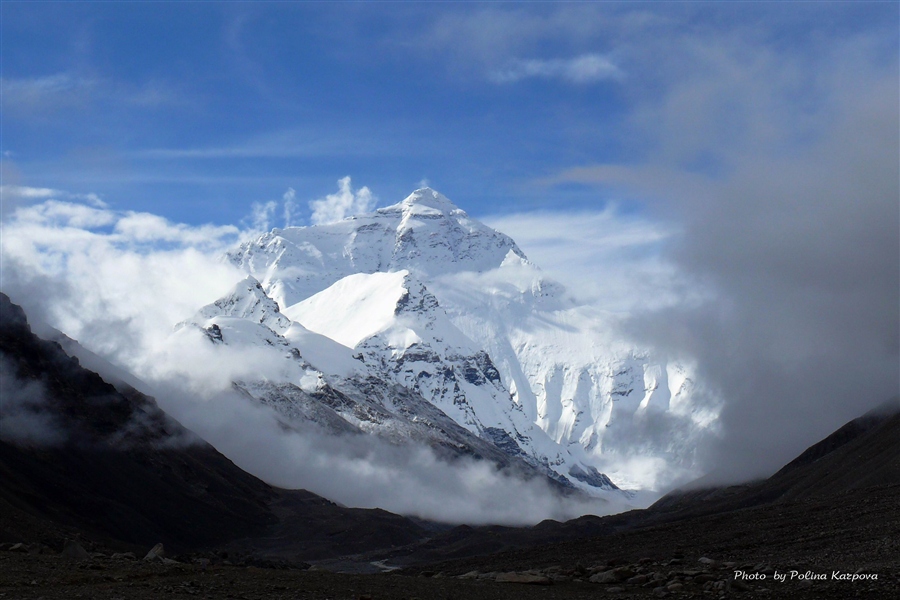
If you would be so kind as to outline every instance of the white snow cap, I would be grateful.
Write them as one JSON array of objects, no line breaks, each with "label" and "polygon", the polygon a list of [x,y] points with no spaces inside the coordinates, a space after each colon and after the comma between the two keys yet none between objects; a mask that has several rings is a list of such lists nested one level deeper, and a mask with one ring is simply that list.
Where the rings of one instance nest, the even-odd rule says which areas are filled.
[{"label": "white snow cap", "polygon": [[415,205],[428,207],[436,209],[448,214],[457,211],[464,212],[445,196],[429,187],[425,187],[416,190],[396,206],[402,206],[407,207]]}]

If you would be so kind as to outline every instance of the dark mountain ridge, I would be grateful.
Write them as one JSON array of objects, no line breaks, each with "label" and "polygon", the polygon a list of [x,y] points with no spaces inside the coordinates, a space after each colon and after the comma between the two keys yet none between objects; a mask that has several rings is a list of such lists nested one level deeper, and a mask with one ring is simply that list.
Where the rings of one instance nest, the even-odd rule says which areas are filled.
[{"label": "dark mountain ridge", "polygon": [[[313,558],[406,543],[422,538],[425,530],[413,521],[379,510],[345,509],[304,490],[279,490],[245,472],[160,410],[153,399],[120,384],[121,391],[81,365],[57,344],[34,336],[22,309],[0,293],[0,358],[3,362],[4,394],[0,424],[0,507],[0,541],[21,541],[29,528],[61,548],[61,537],[79,532],[111,544],[148,548],[160,541],[176,552],[209,547],[241,539],[257,540],[253,548],[282,549],[285,531],[297,534],[286,558]],[[52,435],[40,436],[40,428],[48,429]]]}]

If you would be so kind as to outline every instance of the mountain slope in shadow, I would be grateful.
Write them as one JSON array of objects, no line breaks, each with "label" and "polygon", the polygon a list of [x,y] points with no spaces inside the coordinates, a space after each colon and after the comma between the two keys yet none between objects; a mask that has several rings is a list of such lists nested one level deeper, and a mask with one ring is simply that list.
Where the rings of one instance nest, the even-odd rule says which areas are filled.
[{"label": "mountain slope in shadow", "polygon": [[[849,423],[808,449],[767,480],[740,485],[671,491],[649,508],[603,517],[585,516],[563,523],[547,520],[531,528],[487,527],[459,527],[391,554],[390,559],[407,566],[454,561],[445,565],[450,571],[531,568],[540,564],[557,564],[562,557],[588,555],[600,548],[621,548],[620,552],[634,552],[636,558],[659,546],[683,547],[693,539],[699,548],[706,544],[727,549],[730,539],[768,539],[768,543],[789,543],[792,530],[801,539],[808,513],[822,520],[820,538],[825,540],[844,526],[843,516],[849,519],[860,510],[868,518],[896,521],[900,514],[900,402],[895,400]],[[778,540],[765,537],[767,529],[776,529],[788,536]]]},{"label": "mountain slope in shadow", "polygon": [[290,559],[320,558],[409,543],[422,538],[426,531],[419,523],[384,511],[344,508],[307,491],[277,489],[238,468],[230,460],[165,414],[151,398],[121,384],[118,389],[62,351],[61,345],[35,337],[21,308],[0,293],[0,360],[3,388],[0,439],[0,541],[38,540],[61,547],[61,538],[80,534],[114,545],[147,548],[160,541],[173,551],[193,550],[245,540],[241,548],[270,550]]}]

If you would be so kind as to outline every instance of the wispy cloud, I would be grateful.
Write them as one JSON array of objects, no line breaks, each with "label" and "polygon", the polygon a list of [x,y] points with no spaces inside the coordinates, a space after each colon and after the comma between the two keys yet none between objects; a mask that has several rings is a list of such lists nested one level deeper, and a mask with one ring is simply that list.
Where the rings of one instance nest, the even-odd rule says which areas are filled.
[{"label": "wispy cloud", "polygon": [[557,79],[575,84],[585,84],[608,80],[622,78],[623,72],[608,58],[598,54],[585,54],[576,57],[565,59],[540,59],[518,60],[506,69],[494,71],[490,75],[490,79],[496,83],[514,83],[521,80],[533,78],[548,79]]},{"label": "wispy cloud", "polygon": [[338,221],[353,215],[369,212],[375,208],[377,200],[367,186],[354,191],[351,186],[351,180],[349,176],[338,180],[339,191],[338,192],[310,202],[309,206],[312,212],[311,218],[312,224],[317,225]]},{"label": "wispy cloud", "polygon": [[17,445],[28,446],[56,446],[65,442],[67,435],[63,426],[48,408],[45,388],[41,381],[18,378],[16,365],[4,355],[0,353],[0,396],[3,400],[0,415],[0,439]]},{"label": "wispy cloud", "polygon": [[704,297],[704,290],[678,269],[671,259],[666,258],[664,249],[678,233],[674,226],[635,215],[626,215],[612,206],[602,211],[579,212],[545,211],[488,216],[483,219],[489,225],[511,236],[530,259],[551,277],[562,283],[579,301],[590,303],[603,309],[622,313],[695,303]]},{"label": "wispy cloud", "polygon": [[140,108],[148,108],[184,102],[181,98],[165,85],[157,81],[147,81],[137,84],[118,81],[103,77],[87,76],[69,72],[62,72],[46,76],[26,78],[4,78],[0,81],[3,91],[3,108],[19,114],[40,115],[49,111],[108,102],[116,107],[122,105]]},{"label": "wispy cloud", "polygon": [[5,201],[51,199],[49,198],[62,199],[79,200],[86,201],[96,207],[103,208],[107,206],[97,194],[93,193],[80,194],[57,189],[10,185],[2,185],[0,188],[0,196]]},{"label": "wispy cloud", "polygon": [[[58,189],[12,185],[0,185],[0,218],[5,218],[16,211],[19,207],[26,206],[45,200],[56,201],[56,200],[85,202],[95,209],[103,209],[108,206],[96,193],[73,193]],[[83,208],[90,210],[87,206]]]},{"label": "wispy cloud", "polygon": [[[311,158],[327,156],[378,156],[395,155],[406,152],[397,140],[384,139],[378,128],[366,127],[370,131],[364,132],[348,127],[337,127],[326,130],[312,128],[290,128],[271,131],[230,142],[204,146],[148,148],[129,152],[130,156],[139,159],[168,160],[189,159],[274,158]],[[394,128],[403,130],[403,126],[394,123]]]},{"label": "wispy cloud", "polygon": [[296,199],[296,192],[293,188],[289,188],[282,196],[283,204],[284,227],[290,227],[300,225],[297,221],[297,212],[299,208],[299,205]]}]

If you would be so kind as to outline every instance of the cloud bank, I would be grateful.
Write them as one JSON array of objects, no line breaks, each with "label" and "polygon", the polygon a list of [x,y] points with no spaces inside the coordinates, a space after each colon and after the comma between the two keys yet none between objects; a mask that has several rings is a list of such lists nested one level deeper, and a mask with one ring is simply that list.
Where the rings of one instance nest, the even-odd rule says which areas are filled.
[{"label": "cloud bank", "polygon": [[[722,418],[724,439],[705,453],[708,467],[733,480],[768,474],[847,421],[900,393],[900,167],[900,119],[897,108],[900,97],[896,55],[886,57],[877,39],[862,37],[833,40],[820,53],[776,52],[747,35],[708,37],[702,45],[691,39],[673,40],[659,56],[666,79],[663,93],[646,97],[632,114],[633,137],[645,144],[642,162],[577,166],[559,173],[550,183],[590,184],[644,200],[648,219],[674,224],[679,232],[664,245],[664,253],[683,276],[712,292],[707,302],[643,310],[632,317],[628,332],[666,352],[695,357],[704,382],[715,387],[726,402]],[[662,49],[651,43],[646,53]]]}]

